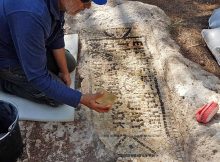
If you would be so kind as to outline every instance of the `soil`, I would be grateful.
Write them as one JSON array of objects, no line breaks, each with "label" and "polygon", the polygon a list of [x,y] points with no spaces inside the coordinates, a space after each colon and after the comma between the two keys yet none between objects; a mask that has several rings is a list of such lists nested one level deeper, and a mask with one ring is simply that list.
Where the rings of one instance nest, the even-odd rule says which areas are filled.
[{"label": "soil", "polygon": [[207,47],[201,36],[201,30],[208,28],[208,20],[211,15],[213,10],[220,7],[220,3],[216,0],[138,0],[144,3],[155,5],[161,8],[170,18],[172,22],[170,26],[170,32],[173,38],[177,43],[180,47],[181,52],[183,56],[201,65],[203,68],[205,70],[212,73],[218,77],[220,77],[220,68],[212,54]]}]

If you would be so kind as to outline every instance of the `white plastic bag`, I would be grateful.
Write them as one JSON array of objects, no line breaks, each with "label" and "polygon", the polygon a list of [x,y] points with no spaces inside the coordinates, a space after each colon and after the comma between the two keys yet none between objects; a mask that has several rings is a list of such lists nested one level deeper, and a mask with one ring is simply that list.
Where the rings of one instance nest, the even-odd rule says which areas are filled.
[{"label": "white plastic bag", "polygon": [[220,66],[220,26],[219,28],[211,29],[203,29],[201,33],[203,38],[207,45],[210,50],[214,56]]},{"label": "white plastic bag", "polygon": [[212,14],[210,18],[209,19],[209,27],[213,29],[213,28],[217,28],[220,27],[220,8],[216,9],[215,9]]}]

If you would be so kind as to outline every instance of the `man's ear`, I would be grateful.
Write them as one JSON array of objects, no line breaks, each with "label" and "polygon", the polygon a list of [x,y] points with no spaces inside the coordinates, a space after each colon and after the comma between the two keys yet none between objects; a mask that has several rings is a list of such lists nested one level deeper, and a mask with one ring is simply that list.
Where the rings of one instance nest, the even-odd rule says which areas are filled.
[{"label": "man's ear", "polygon": [[59,8],[61,11],[65,11],[65,1],[67,0],[58,0],[58,4]]}]

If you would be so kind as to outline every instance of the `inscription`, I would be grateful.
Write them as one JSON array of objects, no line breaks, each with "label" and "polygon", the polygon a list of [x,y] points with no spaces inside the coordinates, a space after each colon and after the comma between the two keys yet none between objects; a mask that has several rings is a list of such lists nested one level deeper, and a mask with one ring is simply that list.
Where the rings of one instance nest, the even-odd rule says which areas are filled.
[{"label": "inscription", "polygon": [[89,61],[88,65],[91,72],[90,80],[92,84],[92,92],[96,92],[99,88],[103,88],[110,92],[114,93],[118,98],[117,102],[113,106],[112,110],[108,113],[102,114],[97,113],[93,114],[94,125],[99,132],[100,137],[105,144],[111,148],[122,157],[134,157],[147,156],[151,157],[156,156],[158,147],[156,143],[160,146],[160,141],[170,136],[168,129],[168,124],[166,120],[166,114],[160,94],[157,79],[157,75],[152,62],[153,57],[152,56],[146,47],[144,37],[136,34],[138,33],[132,28],[118,28],[116,29],[110,29],[102,33],[94,34],[91,38],[86,40],[86,52],[88,53]]}]

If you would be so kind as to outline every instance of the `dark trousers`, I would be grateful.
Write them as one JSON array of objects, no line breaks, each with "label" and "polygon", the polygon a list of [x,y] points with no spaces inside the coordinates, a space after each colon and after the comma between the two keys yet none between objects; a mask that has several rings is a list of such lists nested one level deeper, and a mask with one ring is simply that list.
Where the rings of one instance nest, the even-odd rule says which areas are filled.
[{"label": "dark trousers", "polygon": [[[38,103],[44,103],[54,107],[56,107],[60,105],[60,103],[48,97],[42,92],[39,91],[30,84],[27,79],[21,67],[12,67],[14,68],[0,69],[0,77],[1,89],[5,92],[24,98],[31,100]],[[59,69],[53,56],[50,50],[47,54],[47,63],[48,69],[53,78],[58,80],[64,84],[58,76],[59,72]],[[66,49],[66,54],[67,64],[69,72],[71,72],[75,69],[76,63],[76,62],[73,56]]]}]

